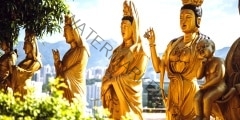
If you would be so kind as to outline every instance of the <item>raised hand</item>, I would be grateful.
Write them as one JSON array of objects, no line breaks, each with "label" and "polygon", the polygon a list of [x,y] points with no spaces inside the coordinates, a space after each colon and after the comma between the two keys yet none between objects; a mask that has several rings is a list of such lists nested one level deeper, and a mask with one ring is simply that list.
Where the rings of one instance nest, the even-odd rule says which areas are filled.
[{"label": "raised hand", "polygon": [[150,45],[151,44],[155,44],[155,34],[153,28],[149,28],[147,31],[146,33],[145,31],[144,37],[148,39]]},{"label": "raised hand", "polygon": [[56,63],[60,61],[60,55],[58,49],[54,50],[53,48],[52,51],[55,64]]}]

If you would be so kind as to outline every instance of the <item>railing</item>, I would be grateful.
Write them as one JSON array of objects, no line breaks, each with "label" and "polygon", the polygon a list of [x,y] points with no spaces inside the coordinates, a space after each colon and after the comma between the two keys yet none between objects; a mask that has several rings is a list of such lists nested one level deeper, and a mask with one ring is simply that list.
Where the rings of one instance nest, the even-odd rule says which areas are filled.
[{"label": "railing", "polygon": [[165,113],[166,112],[166,108],[143,108],[143,112],[152,113]]}]

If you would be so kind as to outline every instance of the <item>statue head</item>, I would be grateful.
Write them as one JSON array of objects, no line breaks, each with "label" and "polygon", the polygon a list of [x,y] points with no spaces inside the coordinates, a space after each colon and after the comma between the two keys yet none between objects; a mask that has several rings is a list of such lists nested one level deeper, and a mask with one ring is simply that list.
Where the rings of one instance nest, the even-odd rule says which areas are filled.
[{"label": "statue head", "polygon": [[195,32],[199,30],[197,29],[201,26],[200,25],[202,14],[202,10],[200,6],[197,6],[188,4],[186,5],[185,5],[181,7],[180,18],[180,24],[182,31],[186,33],[191,32]]},{"label": "statue head", "polygon": [[212,40],[206,39],[202,39],[204,40],[200,40],[197,45],[198,58],[207,58],[207,59],[212,57],[215,51],[215,44]]},{"label": "statue head", "polygon": [[70,15],[65,15],[65,19],[64,34],[65,39],[66,37],[66,42],[69,43],[75,42],[77,45],[78,46],[82,46],[82,41],[80,36],[79,35],[78,31],[77,31],[77,27],[75,26],[76,28],[74,28],[72,17],[68,16]]},{"label": "statue head", "polygon": [[134,3],[131,1],[129,1],[125,0],[123,4],[123,15],[121,25],[121,31],[123,39],[123,40],[127,40],[132,39],[134,43],[136,43],[140,42],[139,31],[139,21],[137,11],[135,8]]},{"label": "statue head", "polygon": [[73,17],[72,17],[69,15],[65,15],[65,19],[64,32],[64,37],[66,38],[66,42],[70,44],[73,43],[77,43],[75,44],[79,47],[84,47],[86,50],[89,56],[90,56],[89,48],[88,45],[85,40],[82,39],[79,33],[78,28],[74,21]]}]

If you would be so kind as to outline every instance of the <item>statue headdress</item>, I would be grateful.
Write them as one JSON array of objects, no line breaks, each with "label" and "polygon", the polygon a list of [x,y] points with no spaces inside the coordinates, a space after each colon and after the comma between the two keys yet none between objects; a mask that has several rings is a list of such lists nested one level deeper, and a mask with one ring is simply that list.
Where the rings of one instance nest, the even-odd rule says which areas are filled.
[{"label": "statue headdress", "polygon": [[123,16],[122,20],[129,20],[131,22],[133,29],[133,37],[134,43],[140,43],[141,41],[139,35],[139,18],[138,13],[133,2],[131,1],[129,1],[125,0],[123,4]]},{"label": "statue headdress", "polygon": [[150,52],[147,50],[149,49],[144,47],[146,46],[142,45],[140,34],[139,27],[139,18],[137,10],[135,7],[134,3],[130,0],[131,1],[125,0],[123,4],[123,15],[122,20],[129,20],[131,23],[133,30],[133,39],[134,45],[141,44],[143,50],[147,56],[148,56]]},{"label": "statue headdress", "polygon": [[74,21],[73,17],[69,16],[70,15],[65,15],[65,26],[63,27],[70,27],[72,29],[72,33],[76,42],[78,43],[76,44],[80,47],[84,47],[86,50],[89,56],[90,56],[89,48],[87,42],[86,44],[86,40],[83,40],[79,33],[78,28],[75,21]]},{"label": "statue headdress", "polygon": [[190,4],[196,6],[201,6],[203,2],[203,0],[182,0],[182,4],[185,5]]}]

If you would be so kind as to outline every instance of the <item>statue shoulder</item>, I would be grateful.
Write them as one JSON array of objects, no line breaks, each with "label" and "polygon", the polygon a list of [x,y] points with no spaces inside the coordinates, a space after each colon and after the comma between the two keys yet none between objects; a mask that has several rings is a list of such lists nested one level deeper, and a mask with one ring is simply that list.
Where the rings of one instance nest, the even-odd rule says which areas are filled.
[{"label": "statue shoulder", "polygon": [[239,56],[240,50],[240,38],[238,38],[231,46],[228,52],[225,60],[226,70],[226,71],[229,75],[234,72],[240,72],[240,60],[239,62],[240,54]]},{"label": "statue shoulder", "polygon": [[172,44],[178,43],[176,42],[184,38],[182,37],[184,36],[181,36],[176,38],[175,38],[171,40],[167,46],[169,46],[167,47],[174,45]]}]

